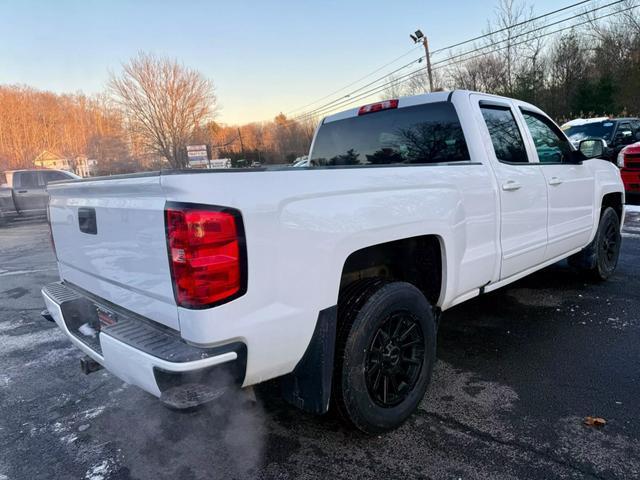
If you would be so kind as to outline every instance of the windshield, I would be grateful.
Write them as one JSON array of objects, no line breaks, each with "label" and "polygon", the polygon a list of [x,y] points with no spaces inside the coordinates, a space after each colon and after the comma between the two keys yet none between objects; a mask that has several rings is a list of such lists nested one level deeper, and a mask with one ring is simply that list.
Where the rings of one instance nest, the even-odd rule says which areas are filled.
[{"label": "windshield", "polygon": [[311,164],[323,166],[350,165],[419,164],[470,160],[463,132],[453,105],[448,102],[439,102],[378,112],[327,123],[320,128],[311,153]]},{"label": "windshield", "polygon": [[613,133],[615,124],[611,121],[604,121],[602,122],[596,122],[573,126],[564,129],[565,134],[573,141],[578,141],[589,138],[598,138],[610,141]]}]

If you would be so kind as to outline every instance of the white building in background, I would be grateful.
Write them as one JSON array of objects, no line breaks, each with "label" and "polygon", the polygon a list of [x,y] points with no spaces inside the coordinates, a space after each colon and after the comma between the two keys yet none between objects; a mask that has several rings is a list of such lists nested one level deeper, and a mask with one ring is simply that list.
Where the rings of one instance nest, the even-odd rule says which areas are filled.
[{"label": "white building in background", "polygon": [[94,175],[97,168],[97,160],[87,158],[85,155],[77,156],[73,161],[47,150],[45,150],[40,154],[38,155],[34,161],[34,166],[41,168],[46,168],[64,170],[73,172],[82,177],[88,177]]},{"label": "white building in background", "polygon": [[97,160],[93,159],[90,159],[85,156],[78,156],[75,161],[75,165],[74,172],[78,175],[82,177],[86,177],[93,176],[97,168]]}]

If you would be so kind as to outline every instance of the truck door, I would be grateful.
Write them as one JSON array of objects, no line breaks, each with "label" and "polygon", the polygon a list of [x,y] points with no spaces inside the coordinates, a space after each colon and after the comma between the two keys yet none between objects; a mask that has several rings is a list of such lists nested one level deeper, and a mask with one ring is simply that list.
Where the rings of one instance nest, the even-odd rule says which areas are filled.
[{"label": "truck door", "polygon": [[513,111],[510,103],[492,100],[488,101],[480,100],[479,105],[486,128],[485,135],[490,138],[485,141],[499,188],[501,225],[500,230],[500,237],[502,252],[500,279],[508,278],[543,262],[547,240],[547,191],[545,178],[538,163],[529,155],[521,132],[522,126]]},{"label": "truck door", "polygon": [[34,211],[42,210],[44,212],[46,208],[46,192],[43,185],[38,171],[20,171],[13,174],[13,184],[14,198],[16,209],[21,212]]},{"label": "truck door", "polygon": [[527,126],[527,132],[534,146],[547,184],[548,196],[548,243],[544,260],[549,260],[575,249],[583,247],[588,243],[593,227],[595,207],[595,177],[587,165],[572,163],[572,148],[570,142],[553,122],[542,114],[521,108],[520,110]]}]

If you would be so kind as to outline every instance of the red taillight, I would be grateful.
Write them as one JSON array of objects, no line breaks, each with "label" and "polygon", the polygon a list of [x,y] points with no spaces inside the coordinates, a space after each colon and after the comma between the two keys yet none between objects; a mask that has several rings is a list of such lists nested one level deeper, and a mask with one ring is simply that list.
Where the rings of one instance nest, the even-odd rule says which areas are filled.
[{"label": "red taillight", "polygon": [[165,215],[169,258],[176,302],[180,306],[188,308],[204,308],[228,301],[243,294],[246,288],[246,273],[244,268],[245,256],[242,232],[242,223],[240,213],[231,209],[212,210],[171,205],[166,208]]},{"label": "red taillight", "polygon": [[358,115],[362,115],[389,109],[394,109],[398,107],[398,99],[391,99],[393,100],[388,100],[363,106],[359,108]]}]

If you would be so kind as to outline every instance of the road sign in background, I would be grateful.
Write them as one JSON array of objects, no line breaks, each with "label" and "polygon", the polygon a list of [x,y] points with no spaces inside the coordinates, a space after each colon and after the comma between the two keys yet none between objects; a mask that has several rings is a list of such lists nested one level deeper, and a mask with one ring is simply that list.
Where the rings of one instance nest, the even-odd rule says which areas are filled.
[{"label": "road sign in background", "polygon": [[189,162],[193,161],[197,161],[208,160],[208,153],[206,145],[189,145],[186,147],[187,151],[187,155]]}]

